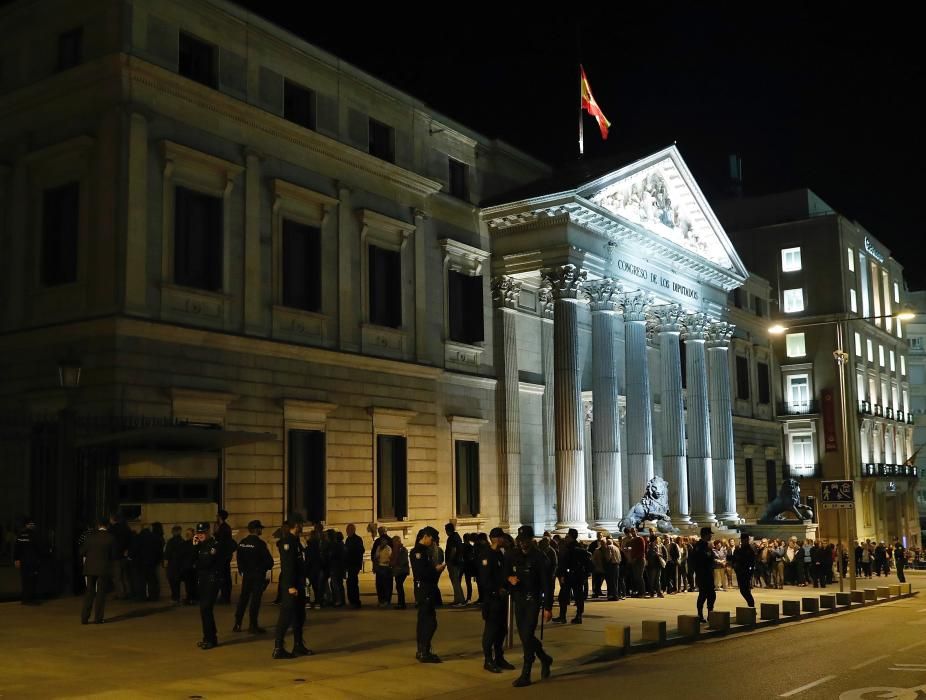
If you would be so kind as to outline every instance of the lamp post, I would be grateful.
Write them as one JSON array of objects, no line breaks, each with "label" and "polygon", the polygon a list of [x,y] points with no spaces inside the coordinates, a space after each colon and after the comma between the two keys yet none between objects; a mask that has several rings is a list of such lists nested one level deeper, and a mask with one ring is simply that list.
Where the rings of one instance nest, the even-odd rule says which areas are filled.
[{"label": "lamp post", "polygon": [[74,491],[73,434],[73,410],[70,405],[71,395],[79,386],[81,368],[78,362],[71,360],[62,360],[58,365],[59,386],[65,391],[65,403],[58,415],[56,506],[55,549],[65,577],[64,586],[70,586],[76,592],[76,583],[78,579],[74,567],[74,508],[76,495]]},{"label": "lamp post", "polygon": [[[840,318],[828,320],[796,324],[785,326],[777,324],[768,329],[769,333],[777,335],[782,334],[789,330],[827,325],[836,325],[836,348],[832,355],[836,363],[840,392],[840,408],[842,433],[843,480],[852,481],[854,493],[854,481],[850,467],[848,444],[849,435],[848,428],[845,372],[849,355],[844,351],[843,334],[843,323],[849,320],[860,320],[864,321],[888,318],[892,318],[903,321],[915,318],[916,312],[909,308],[905,308],[896,314],[860,317],[843,314]],[[856,536],[856,518],[854,508],[851,516],[846,512],[849,585],[850,590],[856,590],[855,548],[854,544]],[[844,575],[842,569],[842,558],[840,553],[838,563],[840,578],[840,591],[844,590]],[[841,514],[837,513],[837,539],[842,540],[839,525]]]}]

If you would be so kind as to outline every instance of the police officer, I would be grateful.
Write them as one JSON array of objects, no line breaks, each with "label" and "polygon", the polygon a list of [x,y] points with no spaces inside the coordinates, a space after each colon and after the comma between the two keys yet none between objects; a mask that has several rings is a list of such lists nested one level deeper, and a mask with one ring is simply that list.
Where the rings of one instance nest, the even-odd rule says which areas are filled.
[{"label": "police officer", "polygon": [[20,602],[24,605],[38,605],[36,598],[36,592],[40,560],[38,539],[35,530],[35,521],[31,518],[26,516],[23,529],[18,535],[14,545],[14,564],[20,573],[22,594]]},{"label": "police officer", "polygon": [[[272,655],[273,659],[291,659],[298,655],[309,656],[314,653],[303,644],[303,628],[305,621],[306,593],[306,568],[304,550],[301,540],[302,522],[294,518],[293,522],[284,522],[279,547],[281,569],[279,582],[280,594],[280,607],[276,630],[274,649]],[[291,625],[293,629],[293,652],[286,651],[284,644],[284,636]]]},{"label": "police officer", "polygon": [[576,614],[571,623],[581,624],[584,611],[584,604],[589,566],[590,562],[588,553],[578,541],[578,530],[574,529],[569,529],[561,547],[558,565],[557,576],[560,582],[560,589],[559,600],[560,612],[559,617],[553,621],[561,624],[566,622],[566,612],[570,599],[574,601],[576,608]]},{"label": "police officer", "polygon": [[535,656],[541,660],[541,679],[548,678],[553,660],[543,649],[542,643],[535,637],[538,615],[542,607],[544,622],[552,619],[552,604],[553,594],[552,581],[548,568],[548,560],[537,548],[532,527],[526,525],[519,528],[515,548],[507,555],[505,563],[506,575],[514,604],[515,618],[524,654],[524,662],[521,675],[512,683],[516,688],[531,685],[531,669]]},{"label": "police officer", "polygon": [[267,584],[267,573],[273,566],[273,559],[265,542],[261,537],[263,526],[259,520],[254,520],[248,523],[249,535],[240,541],[237,548],[237,563],[239,572],[243,577],[241,592],[236,610],[233,631],[240,632],[244,613],[250,600],[250,621],[248,632],[252,634],[265,633],[266,630],[258,626],[258,616],[262,595]]},{"label": "police officer", "polygon": [[713,534],[710,526],[701,527],[699,540],[695,545],[689,563],[694,570],[698,590],[697,607],[699,620],[703,624],[707,623],[703,613],[704,603],[707,602],[708,614],[713,611],[716,598],[716,593],[714,588],[713,573],[715,557],[711,548],[710,543]]},{"label": "police officer", "polygon": [[437,628],[436,607],[437,581],[446,564],[436,564],[432,556],[432,547],[438,534],[433,527],[425,527],[417,533],[416,544],[411,553],[411,565],[413,573],[417,606],[417,660],[422,663],[440,663],[441,659],[431,651],[431,642]]},{"label": "police officer", "polygon": [[507,633],[507,605],[508,599],[505,576],[505,560],[503,549],[505,542],[505,532],[499,527],[491,529],[489,542],[477,554],[477,568],[479,579],[479,589],[482,593],[482,615],[484,622],[484,629],[482,641],[484,656],[484,670],[494,673],[500,673],[502,669],[514,670],[514,666],[505,659],[503,653],[503,646]]},{"label": "police officer", "polygon": [[211,525],[207,522],[197,523],[194,541],[195,563],[200,612],[203,632],[203,640],[197,644],[202,650],[209,650],[218,645],[216,625],[214,615],[214,608],[223,578],[224,556],[221,544],[211,533]]}]

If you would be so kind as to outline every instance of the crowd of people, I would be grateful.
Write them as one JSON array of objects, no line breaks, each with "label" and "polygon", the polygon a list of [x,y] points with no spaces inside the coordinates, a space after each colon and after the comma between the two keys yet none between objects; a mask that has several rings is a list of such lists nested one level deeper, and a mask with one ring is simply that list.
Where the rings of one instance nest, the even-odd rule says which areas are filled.
[{"label": "crowd of people", "polygon": [[[495,674],[514,668],[504,657],[501,644],[507,634],[509,597],[524,650],[524,665],[515,685],[529,685],[532,662],[539,658],[542,678],[549,675],[552,662],[534,633],[540,615],[552,623],[582,624],[586,598],[619,600],[697,592],[698,617],[705,623],[704,606],[712,611],[717,591],[737,586],[749,606],[754,606],[753,587],[780,588],[786,585],[824,587],[848,569],[848,551],[833,544],[810,540],[754,539],[745,533],[738,539],[713,539],[712,529],[703,527],[699,537],[627,529],[618,537],[602,531],[587,541],[574,529],[563,535],[545,532],[538,538],[529,526],[521,527],[516,539],[498,527],[489,532],[459,534],[453,522],[445,524],[443,537],[433,526],[421,529],[410,552],[402,538],[372,523],[366,527],[373,541],[369,554],[379,608],[407,609],[406,582],[412,576],[412,603],[418,611],[416,658],[423,663],[440,663],[430,644],[437,627],[436,610],[445,605],[439,583],[446,576],[454,596],[448,607],[481,606],[485,627],[483,637],[484,669]],[[107,593],[126,600],[157,601],[161,597],[159,569],[164,569],[173,604],[199,604],[203,630],[202,650],[219,645],[213,607],[231,601],[233,558],[242,584],[232,632],[240,632],[247,613],[249,634],[265,633],[258,620],[263,595],[276,564],[259,520],[248,523],[248,535],[236,542],[225,511],[219,510],[214,523],[201,522],[194,528],[173,527],[166,541],[161,523],[142,524],[136,531],[117,513],[87,528],[77,540],[86,588],[80,622],[104,624]],[[312,655],[303,638],[306,608],[362,607],[358,580],[367,555],[364,540],[350,523],[345,534],[317,523],[306,526],[295,516],[274,533],[280,566],[275,603],[278,607],[273,659]],[[865,540],[854,547],[857,576],[887,576],[893,568],[902,582],[905,567],[923,555],[917,550],[907,550],[899,540],[890,545]],[[44,546],[29,518],[13,546],[15,563],[20,570],[24,604],[36,604],[35,579]],[[291,628],[293,635],[292,652],[285,648],[284,639]],[[570,604],[575,608],[571,620],[566,616]]]}]

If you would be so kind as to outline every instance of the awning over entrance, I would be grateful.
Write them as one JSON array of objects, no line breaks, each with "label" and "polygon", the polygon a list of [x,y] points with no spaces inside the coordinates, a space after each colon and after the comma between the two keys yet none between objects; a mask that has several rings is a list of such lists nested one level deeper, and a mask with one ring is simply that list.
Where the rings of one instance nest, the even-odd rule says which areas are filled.
[{"label": "awning over entrance", "polygon": [[213,427],[186,425],[179,426],[156,426],[144,427],[81,439],[77,441],[77,447],[104,446],[126,449],[195,450],[214,450],[243,445],[278,440],[277,434],[229,430]]}]

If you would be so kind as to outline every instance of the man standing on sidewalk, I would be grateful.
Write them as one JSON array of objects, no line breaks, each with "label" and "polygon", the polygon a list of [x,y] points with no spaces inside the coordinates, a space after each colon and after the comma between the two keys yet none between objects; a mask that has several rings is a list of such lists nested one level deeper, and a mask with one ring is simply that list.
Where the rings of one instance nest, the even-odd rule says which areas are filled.
[{"label": "man standing on sidewalk", "polygon": [[[284,522],[279,547],[281,569],[279,583],[281,598],[278,621],[276,627],[275,642],[272,659],[290,659],[297,655],[309,656],[314,653],[303,644],[303,629],[305,621],[306,595],[306,568],[303,545],[301,541],[302,525],[301,521]],[[285,634],[291,625],[293,629],[293,652],[286,651],[284,644]]]},{"label": "man standing on sidewalk", "polygon": [[351,523],[346,526],[347,536],[344,543],[345,549],[345,566],[347,582],[347,595],[348,603],[354,608],[360,608],[359,574],[363,566],[363,557],[365,550],[362,538],[356,534],[356,526]]},{"label": "man standing on sidewalk", "polygon": [[756,562],[756,553],[751,544],[747,533],[742,533],[740,546],[733,552],[733,566],[740,592],[749,607],[755,608],[755,603],[751,591]]},{"label": "man standing on sidewalk", "polygon": [[26,605],[38,605],[36,598],[36,592],[39,573],[40,559],[40,548],[38,544],[34,520],[27,516],[24,520],[24,527],[17,536],[14,545],[14,565],[19,570],[21,582],[21,604]]},{"label": "man standing on sidewalk", "polygon": [[241,592],[236,610],[233,631],[240,632],[244,613],[250,602],[248,633],[255,634],[266,632],[258,624],[258,616],[262,595],[267,583],[267,572],[273,568],[273,559],[266,544],[261,537],[263,526],[259,520],[253,520],[248,525],[249,535],[238,544],[237,564],[239,572],[243,577]]},{"label": "man standing on sidewalk", "polygon": [[437,628],[436,607],[436,593],[439,576],[446,565],[435,561],[432,555],[432,549],[437,531],[429,526],[417,532],[416,543],[411,555],[411,565],[413,573],[417,606],[417,625],[416,632],[417,648],[416,659],[422,663],[440,663],[441,659],[431,650],[431,643]]},{"label": "man standing on sidewalk", "polygon": [[713,533],[709,526],[701,527],[699,540],[694,546],[690,562],[696,578],[698,593],[697,604],[698,616],[701,623],[707,623],[703,613],[704,603],[707,602],[708,614],[713,611],[716,598],[713,575],[714,563],[714,556],[710,543]]},{"label": "man standing on sidewalk", "polygon": [[87,583],[81,615],[81,624],[88,624],[91,611],[95,604],[95,621],[98,625],[103,623],[107,590],[111,580],[112,572],[112,561],[114,553],[114,536],[108,532],[109,519],[103,518],[98,525],[98,529],[87,537],[80,548],[80,553],[83,559],[83,570]]},{"label": "man standing on sidewalk", "polygon": [[492,673],[500,673],[502,669],[514,671],[514,666],[504,658],[503,646],[507,634],[508,598],[506,589],[504,555],[501,549],[504,543],[504,531],[498,527],[491,529],[489,546],[481,548],[477,554],[477,563],[479,579],[479,587],[482,592],[482,615],[484,622],[484,630],[482,640],[484,656],[484,669]]},{"label": "man standing on sidewalk", "polygon": [[893,553],[895,561],[896,573],[898,579],[900,583],[906,583],[904,570],[906,565],[906,550],[901,541],[895,538],[893,549]]},{"label": "man standing on sidewalk", "polygon": [[552,617],[552,604],[553,592],[552,579],[547,569],[547,559],[539,551],[534,540],[533,527],[526,525],[519,528],[516,546],[506,558],[506,577],[512,592],[516,622],[524,654],[524,663],[521,674],[513,683],[514,687],[523,687],[531,684],[531,668],[535,657],[539,657],[541,664],[541,680],[549,677],[553,658],[544,651],[541,641],[534,636],[541,607],[544,621],[549,622]]},{"label": "man standing on sidewalk", "polygon": [[445,530],[447,537],[445,552],[446,563],[448,568],[454,595],[453,607],[465,607],[466,599],[462,589],[461,581],[463,574],[463,546],[461,536],[456,532],[454,523],[446,523]]},{"label": "man standing on sidewalk", "polygon": [[214,608],[222,581],[224,560],[221,551],[221,546],[214,536],[210,536],[211,525],[207,522],[201,522],[196,526],[195,546],[195,554],[197,581],[203,638],[198,644],[201,649],[208,650],[217,646],[217,630],[214,615]]}]

